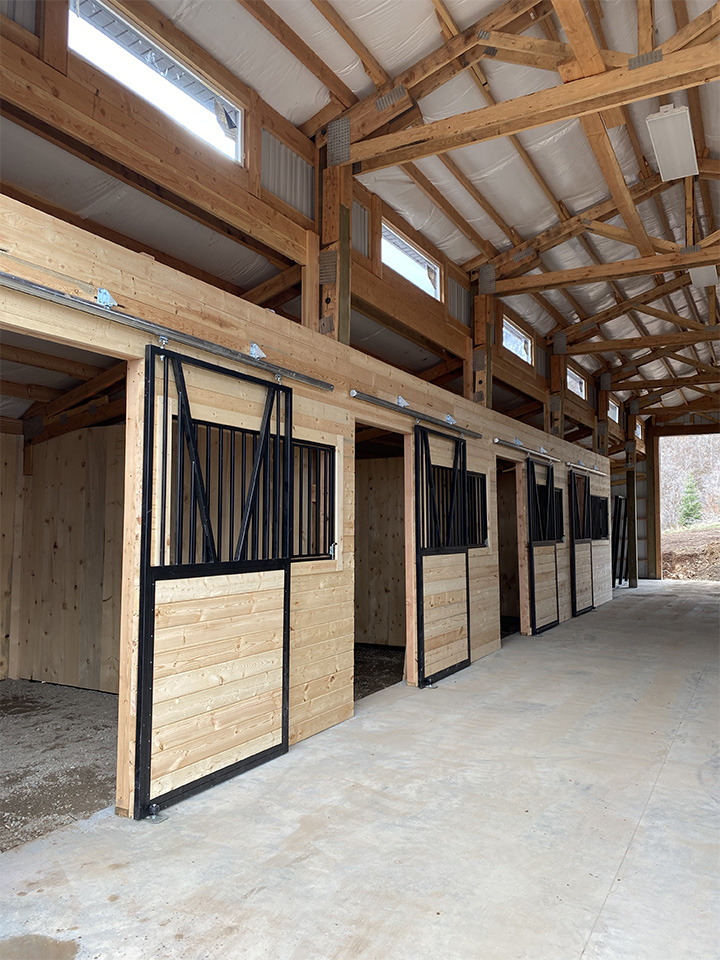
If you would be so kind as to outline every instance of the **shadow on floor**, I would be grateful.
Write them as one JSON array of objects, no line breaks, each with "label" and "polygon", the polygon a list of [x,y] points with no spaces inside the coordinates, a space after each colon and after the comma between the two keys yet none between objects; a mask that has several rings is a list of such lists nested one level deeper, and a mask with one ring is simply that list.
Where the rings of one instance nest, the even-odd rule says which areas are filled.
[{"label": "shadow on floor", "polygon": [[0,851],[4,851],[50,832],[64,825],[89,816],[114,802],[116,762],[117,695],[39,682],[7,679],[0,682],[0,742],[2,746],[2,768],[0,772]]},{"label": "shadow on floor", "polygon": [[355,643],[355,668],[354,697],[356,701],[402,681],[404,672],[405,647],[395,647],[379,644]]}]

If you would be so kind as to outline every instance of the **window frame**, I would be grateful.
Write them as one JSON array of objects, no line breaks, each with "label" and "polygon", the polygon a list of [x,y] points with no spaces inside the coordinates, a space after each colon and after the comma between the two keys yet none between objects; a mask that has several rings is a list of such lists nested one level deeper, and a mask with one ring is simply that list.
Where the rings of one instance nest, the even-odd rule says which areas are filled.
[{"label": "window frame", "polygon": [[[566,370],[566,383],[567,389],[577,397],[587,403],[587,396],[588,382],[586,377],[582,374],[578,372],[575,368],[568,366]],[[575,378],[582,384],[582,393],[572,386],[571,376]]]},{"label": "window frame", "polygon": [[[533,334],[525,330],[515,321],[505,313],[503,311],[501,322],[500,336],[502,348],[510,354],[515,359],[525,364],[533,369],[535,368],[536,356],[535,343]],[[527,341],[529,348],[530,358],[529,360],[517,353],[508,346],[505,341],[505,335],[506,325],[519,339]]]},{"label": "window frame", "polygon": [[638,419],[635,425],[635,438],[642,440],[643,438],[643,422]]},{"label": "window frame", "polygon": [[[608,417],[614,422],[619,425],[620,421],[620,404],[616,401],[609,397],[608,404]],[[615,416],[612,415],[612,411],[613,407],[615,408],[617,415]]]},{"label": "window frame", "polygon": [[[130,19],[109,0],[93,0],[96,4],[122,23],[131,33],[140,37],[152,50],[156,51],[199,84],[223,109],[228,108],[234,112],[237,120],[234,142],[234,155],[230,156],[201,135],[179,121],[170,113],[128,85],[124,79],[86,57],[81,51],[68,44],[68,52],[98,70],[132,96],[137,97],[180,130],[198,141],[217,155],[247,170],[247,122],[248,106],[233,96],[221,91],[220,87],[200,73],[173,50],[151,36],[143,26]],[[75,8],[78,4],[71,1],[68,12],[68,18],[74,15],[123,51],[150,69],[155,69],[107,32],[84,17]],[[165,76],[158,70],[156,74],[172,87],[204,106],[201,102]],[[222,128],[218,120],[218,128]]]},{"label": "window frame", "polygon": [[[380,260],[383,265],[411,284],[419,291],[439,303],[444,303],[444,274],[443,265],[433,257],[428,254],[419,244],[411,240],[397,227],[384,216],[381,220],[380,235]],[[396,246],[384,236],[386,230],[409,248],[413,250],[431,266],[437,270],[436,289],[436,296],[430,293],[398,270],[383,258],[383,242],[391,243],[399,252],[412,259],[400,246]]]},{"label": "window frame", "polygon": [[590,497],[590,540],[609,540],[609,498],[591,494]]}]

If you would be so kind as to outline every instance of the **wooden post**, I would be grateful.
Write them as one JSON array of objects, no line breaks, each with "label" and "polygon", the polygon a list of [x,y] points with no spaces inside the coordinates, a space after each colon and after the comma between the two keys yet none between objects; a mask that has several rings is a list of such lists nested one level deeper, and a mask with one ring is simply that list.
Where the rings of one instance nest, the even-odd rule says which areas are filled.
[{"label": "wooden post", "polygon": [[596,423],[597,425],[595,451],[602,456],[608,456],[609,440],[609,408],[610,394],[608,390],[597,389]]},{"label": "wooden post", "polygon": [[405,539],[405,597],[406,619],[406,648],[405,671],[407,685],[418,686],[418,642],[415,519],[415,479],[414,434],[404,434],[404,517]]},{"label": "wooden post", "polygon": [[549,407],[549,433],[554,437],[564,440],[564,429],[565,415],[564,408],[567,373],[567,364],[565,355],[552,354],[550,358],[550,384]]},{"label": "wooden post", "polygon": [[529,569],[528,551],[529,545],[527,479],[525,462],[517,462],[515,468],[516,494],[517,528],[519,604],[520,610],[520,633],[526,637],[532,634],[532,624],[530,606]]},{"label": "wooden post", "polygon": [[627,415],[626,468],[627,525],[628,533],[628,587],[633,588],[638,588],[638,555],[637,532],[637,493],[636,482],[637,448],[635,437],[636,415]]},{"label": "wooden post", "polygon": [[481,294],[475,297],[474,304],[473,337],[473,357],[472,361],[473,375],[473,381],[472,400],[488,408],[492,408],[492,352],[494,336],[495,302],[491,295]]},{"label": "wooden post", "polygon": [[306,262],[302,269],[302,325],[315,331],[319,331],[320,313],[319,296],[320,292],[319,283],[319,235],[309,229],[306,234]]},{"label": "wooden post", "polygon": [[647,533],[648,575],[650,579],[662,579],[662,563],[660,509],[660,490],[659,469],[660,465],[659,450],[659,438],[655,436],[650,436],[646,434],[646,472],[647,494]]},{"label": "wooden post", "polygon": [[351,281],[351,266],[352,248],[351,239],[352,195],[352,173],[350,167],[334,166],[323,170],[322,248],[320,273],[323,280],[320,328],[320,332],[346,343],[350,340]]},{"label": "wooden post", "polygon": [[38,28],[40,39],[40,58],[49,65],[63,74],[67,76],[68,54],[69,0],[44,0],[38,9]]}]

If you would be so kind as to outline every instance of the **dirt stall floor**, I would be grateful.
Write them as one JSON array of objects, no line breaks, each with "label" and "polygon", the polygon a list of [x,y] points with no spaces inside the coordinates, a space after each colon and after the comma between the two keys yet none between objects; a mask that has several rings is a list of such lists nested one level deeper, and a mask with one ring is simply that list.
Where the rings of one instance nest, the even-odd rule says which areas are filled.
[{"label": "dirt stall floor", "polygon": [[113,803],[116,767],[117,699],[115,695],[39,682],[7,679],[0,682],[0,851],[4,851],[50,832],[73,821],[83,819]]},{"label": "dirt stall floor", "polygon": [[663,577],[667,579],[686,580],[720,581],[720,527],[705,529],[690,529],[662,532],[662,557]]},{"label": "dirt stall floor", "polygon": [[404,674],[405,648],[378,644],[355,643],[355,664],[354,697],[356,701],[402,681]]}]

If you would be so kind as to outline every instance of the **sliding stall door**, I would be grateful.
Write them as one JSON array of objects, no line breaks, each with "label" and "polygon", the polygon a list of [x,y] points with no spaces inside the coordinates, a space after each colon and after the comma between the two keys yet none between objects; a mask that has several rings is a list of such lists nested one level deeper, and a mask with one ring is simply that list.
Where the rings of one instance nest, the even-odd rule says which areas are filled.
[{"label": "sliding stall door", "polygon": [[570,471],[569,476],[570,522],[571,546],[571,595],[573,616],[578,616],[594,609],[593,580],[593,561],[590,498],[590,482],[587,476]]},{"label": "sliding stall door", "polygon": [[532,633],[537,634],[558,624],[559,616],[556,501],[554,483],[554,469],[551,463],[535,461],[529,458],[527,464],[529,544],[529,578]]},{"label": "sliding stall door", "polygon": [[419,685],[424,686],[470,665],[470,644],[467,524],[467,478],[465,441],[417,426],[416,431],[416,557],[418,608],[418,641]]},{"label": "sliding stall door", "polygon": [[288,744],[288,706],[291,467],[291,393],[287,388],[169,352],[147,348],[143,531],[141,586],[141,633],[136,771],[136,819],[141,817],[286,751]]}]

